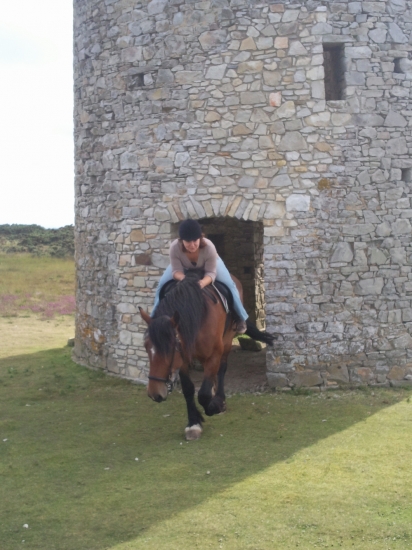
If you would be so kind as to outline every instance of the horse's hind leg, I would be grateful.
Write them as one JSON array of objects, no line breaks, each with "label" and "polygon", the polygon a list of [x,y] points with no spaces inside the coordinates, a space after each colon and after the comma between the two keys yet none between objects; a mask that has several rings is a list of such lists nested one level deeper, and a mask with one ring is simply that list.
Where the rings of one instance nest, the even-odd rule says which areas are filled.
[{"label": "horse's hind leg", "polygon": [[186,400],[188,415],[188,424],[185,430],[185,434],[186,440],[195,440],[200,438],[202,431],[202,423],[204,420],[201,414],[197,408],[194,400],[195,388],[193,383],[187,373],[180,371],[179,375],[184,396]]}]

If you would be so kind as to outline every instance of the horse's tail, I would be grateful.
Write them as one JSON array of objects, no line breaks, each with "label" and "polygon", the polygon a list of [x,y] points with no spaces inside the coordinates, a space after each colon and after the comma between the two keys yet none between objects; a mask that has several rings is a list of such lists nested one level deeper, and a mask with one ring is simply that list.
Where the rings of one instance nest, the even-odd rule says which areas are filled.
[{"label": "horse's tail", "polygon": [[263,342],[270,346],[273,345],[275,338],[277,337],[265,331],[261,331],[257,328],[255,324],[247,320],[246,322],[247,328],[246,335],[254,340],[258,341]]}]

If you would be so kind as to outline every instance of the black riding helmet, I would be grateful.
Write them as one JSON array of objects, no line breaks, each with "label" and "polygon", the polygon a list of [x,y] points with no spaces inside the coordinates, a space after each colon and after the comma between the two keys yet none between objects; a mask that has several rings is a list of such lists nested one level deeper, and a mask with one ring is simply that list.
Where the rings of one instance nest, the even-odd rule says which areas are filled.
[{"label": "black riding helmet", "polygon": [[199,240],[202,236],[202,232],[200,224],[196,220],[189,219],[182,221],[179,227],[179,235],[180,239],[189,242]]}]

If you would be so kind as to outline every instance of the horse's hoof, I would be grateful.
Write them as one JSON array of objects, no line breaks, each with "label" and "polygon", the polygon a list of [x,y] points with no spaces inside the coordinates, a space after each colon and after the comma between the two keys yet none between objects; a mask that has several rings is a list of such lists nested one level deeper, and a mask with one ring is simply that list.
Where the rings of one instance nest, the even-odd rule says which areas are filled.
[{"label": "horse's hoof", "polygon": [[224,401],[218,400],[214,401],[212,400],[209,405],[206,412],[207,415],[210,416],[223,414],[226,410],[226,404]]},{"label": "horse's hoof", "polygon": [[202,433],[202,427],[198,424],[196,424],[185,428],[185,437],[187,441],[191,441],[199,439]]}]

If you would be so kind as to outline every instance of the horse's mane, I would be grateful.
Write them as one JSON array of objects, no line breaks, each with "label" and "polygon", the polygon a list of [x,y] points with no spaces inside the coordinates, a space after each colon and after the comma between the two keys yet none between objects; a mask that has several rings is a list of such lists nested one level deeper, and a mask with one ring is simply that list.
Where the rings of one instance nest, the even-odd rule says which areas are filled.
[{"label": "horse's mane", "polygon": [[178,319],[178,328],[180,336],[186,352],[190,359],[193,354],[196,338],[207,312],[206,298],[197,281],[201,278],[202,273],[197,270],[189,270],[185,278],[172,289],[166,295],[159,303],[153,315],[153,319],[149,326],[149,336],[156,350],[156,352],[163,356],[168,356],[173,350],[175,343],[175,333],[172,325],[169,319],[177,313]]}]

